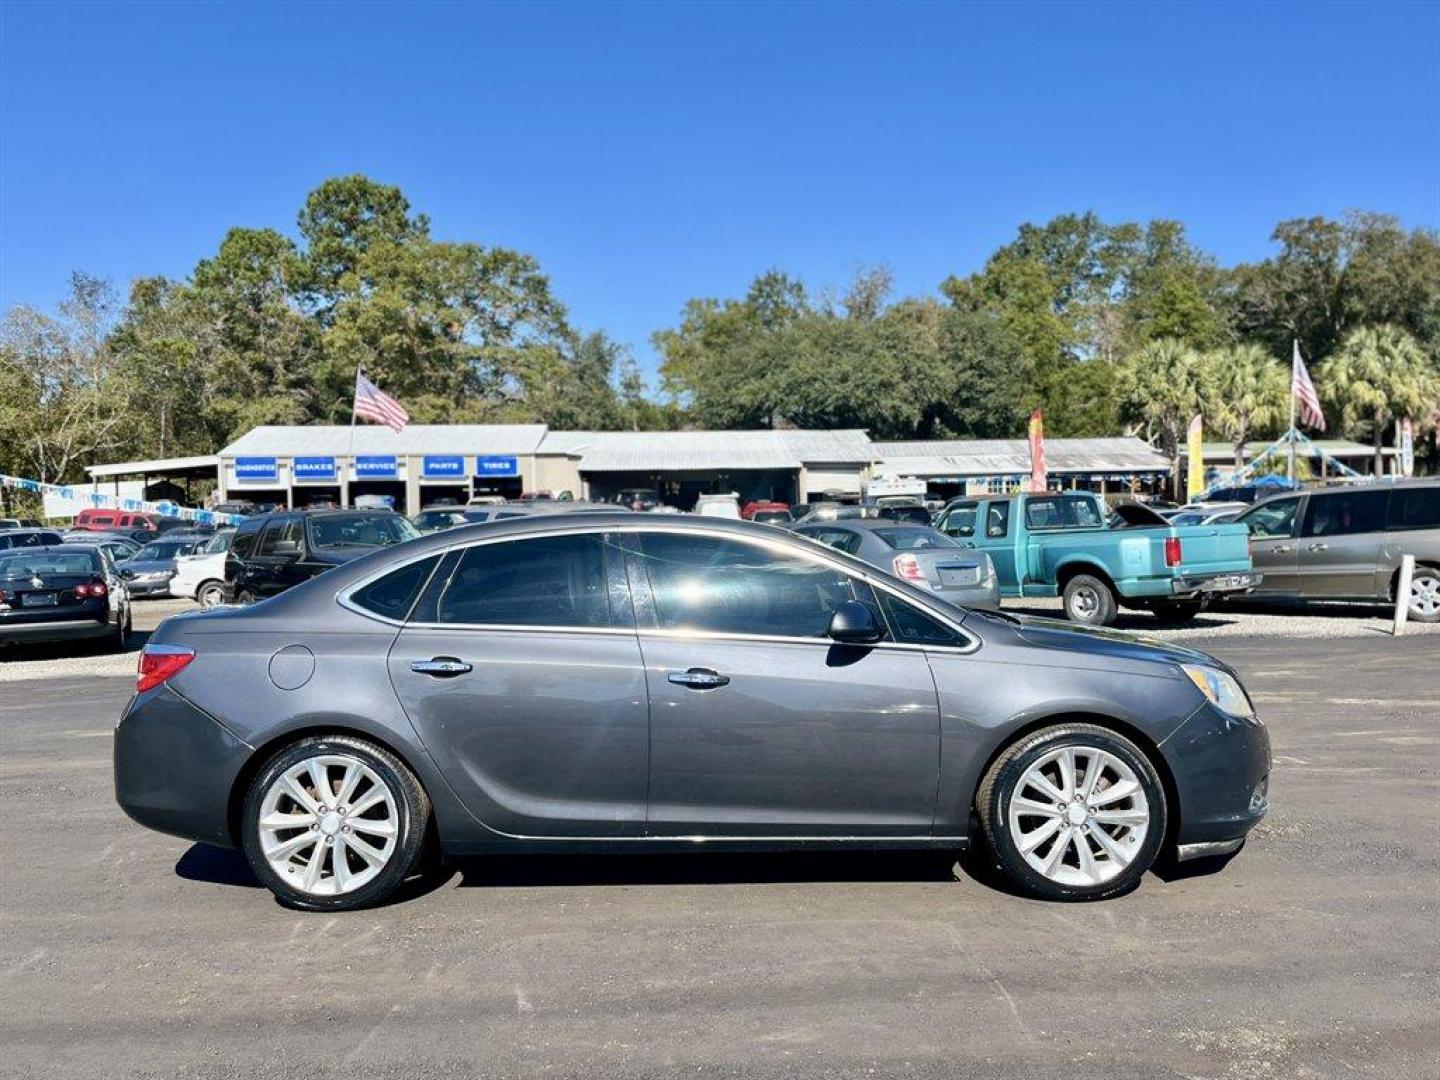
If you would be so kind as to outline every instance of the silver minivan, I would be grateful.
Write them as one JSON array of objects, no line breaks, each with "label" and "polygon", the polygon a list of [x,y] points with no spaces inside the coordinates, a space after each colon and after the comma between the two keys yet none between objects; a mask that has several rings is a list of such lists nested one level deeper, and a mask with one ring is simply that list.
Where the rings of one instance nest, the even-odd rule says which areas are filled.
[{"label": "silver minivan", "polygon": [[1440,622],[1440,480],[1382,482],[1280,495],[1256,504],[1237,519],[1251,528],[1250,548],[1255,570],[1263,574],[1263,583],[1246,599],[1331,600],[1394,602],[1402,555],[1415,555],[1416,565],[1410,591],[1409,618],[1426,622]]}]

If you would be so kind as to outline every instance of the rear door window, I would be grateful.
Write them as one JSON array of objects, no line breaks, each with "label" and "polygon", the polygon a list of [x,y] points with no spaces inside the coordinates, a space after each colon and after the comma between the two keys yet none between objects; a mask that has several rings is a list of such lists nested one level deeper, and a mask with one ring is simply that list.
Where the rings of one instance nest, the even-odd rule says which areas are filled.
[{"label": "rear door window", "polygon": [[1390,491],[1385,490],[1354,490],[1311,494],[1306,512],[1302,534],[1306,537],[1349,535],[1384,531]]},{"label": "rear door window", "polygon": [[1299,497],[1274,501],[1260,505],[1242,515],[1238,520],[1247,525],[1253,538],[1260,539],[1288,538],[1293,535],[1294,521],[1300,501]]},{"label": "rear door window", "polygon": [[1397,488],[1391,495],[1387,528],[1392,531],[1440,528],[1440,486],[1429,487]]},{"label": "rear door window", "polygon": [[603,539],[598,533],[522,539],[474,546],[465,551],[439,600],[435,621],[453,624],[601,628],[613,626],[605,570]]}]

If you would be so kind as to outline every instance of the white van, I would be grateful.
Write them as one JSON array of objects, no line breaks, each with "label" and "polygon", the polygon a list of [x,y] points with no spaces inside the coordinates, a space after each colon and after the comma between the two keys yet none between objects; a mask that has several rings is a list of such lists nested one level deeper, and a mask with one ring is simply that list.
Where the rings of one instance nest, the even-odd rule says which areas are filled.
[{"label": "white van", "polygon": [[738,493],[731,492],[720,494],[703,494],[699,496],[694,512],[699,515],[739,520],[741,516]]}]

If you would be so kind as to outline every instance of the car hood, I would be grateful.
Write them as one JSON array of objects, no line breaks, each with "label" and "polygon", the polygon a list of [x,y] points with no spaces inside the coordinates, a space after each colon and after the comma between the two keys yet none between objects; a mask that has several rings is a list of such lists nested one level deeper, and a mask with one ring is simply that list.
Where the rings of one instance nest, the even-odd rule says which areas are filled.
[{"label": "car hood", "polygon": [[1015,634],[1028,644],[1044,648],[1082,653],[1100,660],[1112,659],[1169,663],[1201,663],[1229,670],[1228,666],[1199,650],[1140,633],[1096,627],[1086,627],[1063,621],[1029,616],[1017,616],[1018,624],[1013,627]]}]

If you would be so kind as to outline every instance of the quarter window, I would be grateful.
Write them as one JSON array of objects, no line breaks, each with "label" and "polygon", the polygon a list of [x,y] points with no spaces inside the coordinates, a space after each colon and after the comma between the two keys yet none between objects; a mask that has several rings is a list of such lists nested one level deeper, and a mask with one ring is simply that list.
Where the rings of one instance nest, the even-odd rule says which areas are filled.
[{"label": "quarter window", "polygon": [[375,614],[395,620],[402,620],[406,617],[433,569],[439,560],[439,555],[408,564],[363,587],[351,595],[351,602],[360,607]]},{"label": "quarter window", "polygon": [[1391,530],[1402,530],[1432,528],[1440,528],[1440,486],[1433,487],[1398,488],[1392,493],[1387,527]]},{"label": "quarter window", "polygon": [[1245,514],[1238,520],[1248,526],[1252,537],[1259,539],[1287,538],[1292,536],[1294,520],[1299,503],[1298,497],[1260,505]]},{"label": "quarter window", "polygon": [[643,534],[643,560],[653,593],[657,624],[662,628],[768,636],[825,638],[833,611],[842,603],[857,598],[849,577],[837,568],[765,546],[714,537],[673,533]]},{"label": "quarter window", "polygon": [[968,644],[965,638],[941,622],[912,605],[881,590],[877,590],[883,608],[897,641],[912,644],[959,647]]},{"label": "quarter window", "polygon": [[597,534],[535,538],[473,546],[465,552],[439,601],[436,620],[443,623],[583,627],[609,627],[611,623],[604,567],[603,541]]},{"label": "quarter window", "polygon": [[1389,492],[1384,490],[1355,490],[1310,495],[1302,536],[1316,537],[1378,532],[1384,531]]}]

